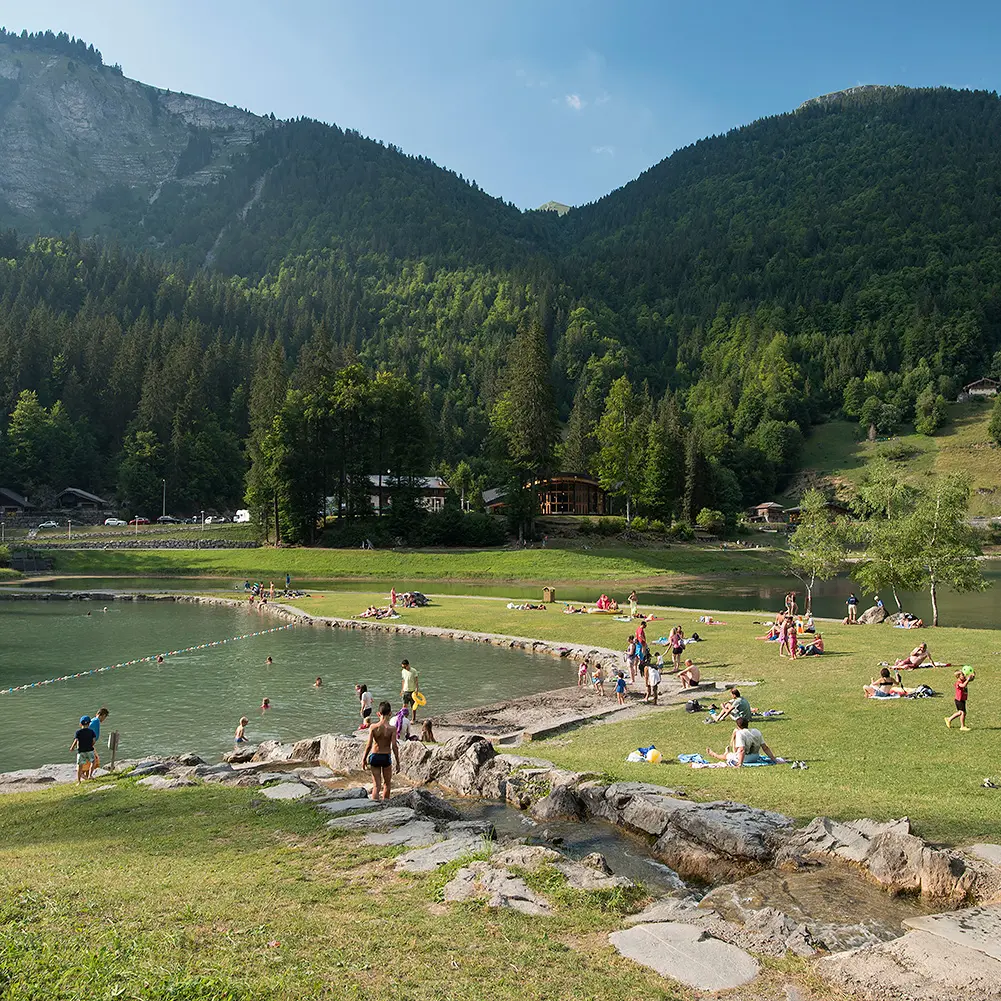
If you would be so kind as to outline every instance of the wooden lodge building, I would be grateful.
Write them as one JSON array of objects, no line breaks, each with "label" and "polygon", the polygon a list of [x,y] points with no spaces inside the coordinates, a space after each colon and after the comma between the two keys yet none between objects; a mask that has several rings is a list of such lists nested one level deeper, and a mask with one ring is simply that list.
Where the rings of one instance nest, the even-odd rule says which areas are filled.
[{"label": "wooden lodge building", "polygon": [[[608,494],[594,477],[580,473],[560,473],[536,482],[536,488],[539,505],[539,513],[544,516],[574,515],[579,516],[601,516],[611,513]],[[491,513],[501,513],[505,505],[504,501],[505,493],[502,488],[494,488],[483,492],[483,500],[486,510]]]}]

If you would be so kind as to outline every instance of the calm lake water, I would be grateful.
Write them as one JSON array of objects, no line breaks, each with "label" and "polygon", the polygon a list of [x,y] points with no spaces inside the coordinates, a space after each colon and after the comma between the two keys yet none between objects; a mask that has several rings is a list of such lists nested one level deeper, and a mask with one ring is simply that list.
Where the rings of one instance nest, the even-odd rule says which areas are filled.
[{"label": "calm lake water", "polygon": [[[106,705],[112,713],[101,733],[116,728],[121,734],[120,758],[191,750],[210,760],[232,748],[232,736],[241,714],[250,717],[248,735],[254,742],[270,738],[292,740],[321,733],[352,731],[359,721],[354,683],[367,683],[377,702],[384,698],[399,706],[400,662],[405,656],[418,669],[431,713],[469,707],[572,683],[573,670],[560,662],[515,651],[423,638],[300,627],[169,658],[164,665],[142,664],[0,697],[1,770],[71,760],[68,749],[80,717]],[[193,605],[113,603],[105,613],[97,603],[0,601],[0,689],[272,627],[276,621],[247,611]],[[258,706],[266,696],[274,708],[262,715]],[[317,675],[324,679],[321,690],[311,687]]]},{"label": "calm lake water", "polygon": [[[802,588],[793,577],[759,575],[724,578],[682,578],[677,584],[652,585],[638,592],[639,602],[705,610],[738,611],[774,611],[784,606],[784,594],[793,587],[802,594]],[[434,594],[460,594],[541,600],[541,586],[500,583],[484,585],[459,582],[343,581],[296,580],[295,586],[306,591],[388,592],[394,583],[399,591],[412,587]],[[153,592],[216,591],[225,594],[243,594],[243,579],[121,578],[78,578],[41,582],[22,582],[18,585],[53,590],[123,590]],[[942,589],[939,596],[940,624],[978,628],[996,628],[1001,619],[1001,571],[993,562],[985,577],[995,586],[980,594],[958,595]],[[843,618],[847,595],[854,589],[860,599],[860,611],[872,604],[871,595],[865,596],[859,586],[846,577],[819,583],[814,590],[814,613],[820,617]],[[900,594],[905,609],[931,622],[930,600],[927,593],[909,594]],[[592,601],[598,596],[594,589],[558,584],[557,599],[576,602]],[[629,585],[609,583],[608,593],[623,601],[629,592]],[[889,610],[895,610],[891,593],[884,591],[883,599]]]}]

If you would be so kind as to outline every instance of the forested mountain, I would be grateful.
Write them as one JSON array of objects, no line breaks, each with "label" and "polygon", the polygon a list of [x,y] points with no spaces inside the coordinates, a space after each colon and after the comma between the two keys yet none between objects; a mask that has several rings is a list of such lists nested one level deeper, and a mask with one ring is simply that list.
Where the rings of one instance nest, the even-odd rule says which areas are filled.
[{"label": "forested mountain", "polygon": [[[446,169],[341,129],[306,120],[281,122],[143,86],[104,66],[99,52],[65,36],[0,36],[0,223],[17,227],[0,249],[0,414],[0,451],[0,481],[28,492],[61,488],[65,481],[137,500],[137,481],[167,475],[185,481],[171,494],[190,507],[234,504],[244,493],[244,474],[289,387],[308,396],[356,363],[371,375],[384,369],[411,381],[428,467],[463,460],[492,483],[506,475],[502,446],[488,419],[502,391],[508,347],[519,329],[538,321],[553,358],[549,375],[564,428],[559,462],[569,468],[626,469],[631,497],[656,517],[688,517],[707,504],[729,511],[763,498],[795,467],[800,442],[812,424],[837,414],[860,415],[883,430],[916,417],[931,434],[940,423],[941,401],[965,381],[1000,368],[998,189],[1001,182],[1001,101],[983,92],[870,88],[832,96],[687,147],[594,204],[571,210],[521,212]],[[601,430],[621,412],[633,449],[613,462]],[[25,444],[24,423],[48,430]]]}]

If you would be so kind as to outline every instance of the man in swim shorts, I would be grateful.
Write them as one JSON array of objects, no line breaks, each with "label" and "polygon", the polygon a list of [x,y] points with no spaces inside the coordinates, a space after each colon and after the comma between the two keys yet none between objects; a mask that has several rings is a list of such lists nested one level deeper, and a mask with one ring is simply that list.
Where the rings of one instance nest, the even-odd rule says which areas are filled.
[{"label": "man in swim shorts", "polygon": [[404,659],[401,663],[401,696],[403,703],[411,709],[413,723],[417,723],[417,707],[414,701],[414,696],[419,690],[419,681],[417,672],[411,668],[408,660]]},{"label": "man in swim shorts", "polygon": [[396,727],[390,718],[392,712],[390,703],[382,702],[379,706],[379,721],[370,729],[363,755],[363,767],[369,767],[373,777],[372,801],[389,800],[391,793],[392,773],[392,764],[394,756],[398,772],[400,768],[398,737]]}]

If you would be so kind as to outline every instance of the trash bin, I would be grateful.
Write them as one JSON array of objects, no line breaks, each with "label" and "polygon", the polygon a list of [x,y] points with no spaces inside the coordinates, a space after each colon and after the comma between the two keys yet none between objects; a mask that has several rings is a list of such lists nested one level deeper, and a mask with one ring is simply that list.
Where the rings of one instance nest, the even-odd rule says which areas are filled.
[{"label": "trash bin", "polygon": [[554,587],[545,587],[543,590],[543,603],[551,603],[556,601],[556,592]]}]

